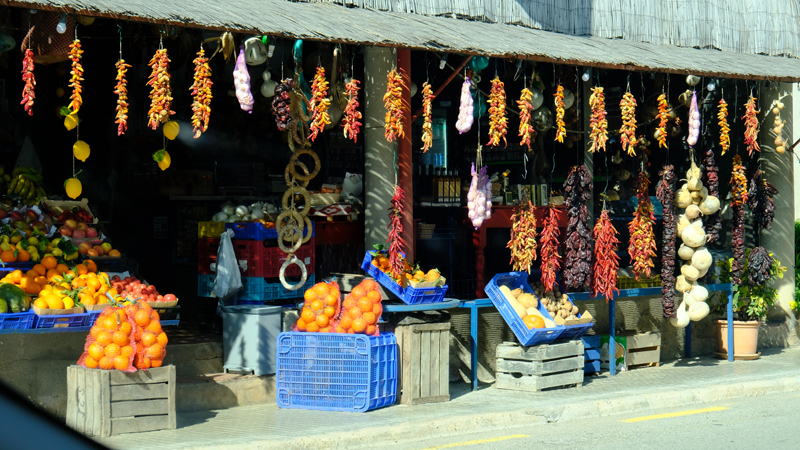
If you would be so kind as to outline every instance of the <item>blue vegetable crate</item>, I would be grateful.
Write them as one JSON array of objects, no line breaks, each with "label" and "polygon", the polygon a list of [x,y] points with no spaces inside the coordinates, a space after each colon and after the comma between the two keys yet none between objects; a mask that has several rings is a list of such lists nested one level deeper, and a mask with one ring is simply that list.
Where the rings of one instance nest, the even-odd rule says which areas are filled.
[{"label": "blue vegetable crate", "polygon": [[315,333],[303,332],[284,332],[279,335],[277,345],[276,401],[279,407],[286,408],[336,411],[365,412],[395,403],[397,394],[397,342],[393,333],[382,333],[379,337],[354,334]]},{"label": "blue vegetable crate", "polygon": [[35,319],[33,328],[71,328],[84,326],[84,324],[87,320],[87,313],[79,313],[77,314],[53,315],[41,315],[35,314]]},{"label": "blue vegetable crate", "polygon": [[[277,230],[274,228],[266,228],[259,222],[236,222],[234,223],[225,223],[225,229],[232,229],[234,232],[234,239],[260,240],[269,239],[278,239]],[[312,221],[311,237],[314,237],[315,233],[314,222]],[[304,226],[303,231],[303,236],[307,235],[308,231],[307,227]]]},{"label": "blue vegetable crate", "polygon": [[369,250],[365,255],[361,268],[370,275],[383,286],[393,293],[405,303],[411,305],[437,303],[443,301],[448,288],[447,285],[439,287],[417,288],[410,286],[403,288],[399,285],[386,274],[371,264],[373,257]]},{"label": "blue vegetable crate", "polygon": [[0,314],[0,329],[31,329],[33,325],[35,315],[34,315],[33,311],[25,311],[27,312],[15,313],[4,313]]}]

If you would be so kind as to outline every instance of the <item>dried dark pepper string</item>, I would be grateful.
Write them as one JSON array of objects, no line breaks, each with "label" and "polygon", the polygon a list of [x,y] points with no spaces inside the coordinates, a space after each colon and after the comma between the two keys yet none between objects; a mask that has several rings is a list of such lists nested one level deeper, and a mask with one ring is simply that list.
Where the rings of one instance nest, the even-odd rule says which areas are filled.
[{"label": "dried dark pepper string", "polygon": [[[715,161],[714,153],[712,148],[708,148],[704,153],[703,158],[703,184],[708,190],[708,195],[719,199],[719,181],[718,168]],[[722,227],[720,212],[718,211],[708,216],[704,216],[703,220],[706,231],[707,243],[711,243],[716,242],[719,238]]]},{"label": "dried dark pepper string", "polygon": [[771,225],[775,215],[775,205],[772,197],[778,194],[777,189],[770,183],[764,179],[760,170],[756,170],[751,181],[747,201],[747,206],[751,209],[754,221],[760,227],[767,230],[771,230]]},{"label": "dried dark pepper string", "polygon": [[741,285],[744,266],[745,252],[744,231],[745,233],[745,212],[744,208],[748,198],[747,185],[747,181],[745,175],[745,168],[741,165],[742,161],[740,155],[735,155],[733,161],[733,166],[731,182],[731,206],[733,210],[732,249],[734,256],[732,261],[731,276],[734,285]]},{"label": "dried dark pepper string", "polygon": [[771,273],[771,268],[774,262],[773,258],[765,248],[761,247],[756,247],[748,254],[748,282],[754,285],[762,285],[768,282],[772,276]]},{"label": "dried dark pepper string", "polygon": [[660,173],[661,178],[656,188],[656,196],[663,206],[662,263],[661,273],[662,287],[662,300],[663,314],[665,318],[676,317],[675,306],[675,288],[676,278],[675,274],[677,225],[675,217],[675,208],[674,204],[675,192],[675,174],[673,165],[666,165]]},{"label": "dried dark pepper string", "polygon": [[564,278],[564,286],[569,290],[575,291],[581,290],[583,286],[591,287],[591,267],[592,251],[591,218],[586,205],[591,198],[592,177],[585,165],[572,167],[564,184],[565,196],[565,204],[567,209],[568,223],[566,234],[566,248]]}]

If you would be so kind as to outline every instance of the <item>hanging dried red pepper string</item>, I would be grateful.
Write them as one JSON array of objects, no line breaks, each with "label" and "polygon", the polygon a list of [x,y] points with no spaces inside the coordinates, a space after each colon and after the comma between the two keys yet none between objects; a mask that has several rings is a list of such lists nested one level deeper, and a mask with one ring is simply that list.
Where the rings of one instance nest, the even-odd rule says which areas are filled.
[{"label": "hanging dried red pepper string", "polygon": [[346,84],[345,91],[348,96],[347,104],[345,108],[344,127],[344,137],[347,139],[351,139],[355,142],[357,142],[357,138],[360,131],[362,115],[359,109],[358,94],[360,81],[359,81],[354,78]]},{"label": "hanging dried red pepper string", "polygon": [[607,129],[608,125],[606,117],[607,113],[605,105],[604,92],[604,88],[598,86],[591,89],[592,91],[589,102],[592,112],[591,114],[590,125],[591,130],[590,135],[591,145],[589,151],[593,153],[599,151],[605,151],[608,138],[608,134]]},{"label": "hanging dried red pepper string", "polygon": [[658,103],[658,113],[656,117],[659,121],[656,134],[657,134],[657,140],[660,148],[667,148],[667,133],[666,126],[669,120],[668,103],[666,98],[666,94],[662,92],[657,99]]},{"label": "hanging dried red pepper string", "polygon": [[558,239],[560,234],[556,208],[552,206],[548,206],[542,232],[540,238],[541,266],[541,277],[542,283],[546,291],[552,291],[555,285],[557,273],[560,268],[559,243]]},{"label": "hanging dried red pepper string", "polygon": [[720,132],[720,145],[722,149],[721,154],[723,157],[730,147],[730,129],[727,118],[728,116],[727,104],[724,98],[722,98],[719,103],[717,116],[719,120]]},{"label": "hanging dried red pepper string", "polygon": [[564,116],[565,118],[564,95],[564,89],[562,85],[558,85],[556,92],[554,95],[555,100],[556,114],[555,124],[556,126],[556,135],[555,140],[562,144],[566,135]]},{"label": "hanging dried red pepper string", "polygon": [[641,172],[637,181],[637,194],[638,205],[633,218],[629,225],[630,241],[628,252],[631,259],[636,280],[643,276],[648,279],[651,275],[651,269],[655,266],[652,259],[655,255],[656,246],[653,226],[655,219],[653,212],[653,207],[648,194],[648,190],[650,182],[645,173]]},{"label": "hanging dried red pepper string", "polygon": [[761,152],[757,141],[758,135],[758,122],[757,115],[760,111],[756,110],[755,97],[751,96],[746,104],[746,110],[745,114],[742,118],[745,124],[744,142],[747,146],[748,153],[751,157],[754,152]]},{"label": "hanging dried red pepper string", "polygon": [[495,76],[491,83],[492,85],[488,101],[489,106],[490,122],[490,127],[489,134],[490,138],[488,145],[493,147],[499,145],[501,137],[507,147],[507,142],[506,138],[507,130],[506,103],[506,97],[504,89],[504,83],[500,81],[499,77]]},{"label": "hanging dried red pepper string", "polygon": [[312,120],[310,126],[310,133],[308,137],[313,142],[324,129],[326,125],[331,123],[328,111],[330,100],[328,97],[328,82],[325,77],[325,71],[323,66],[317,68],[315,76],[312,83],[312,96],[310,101],[312,113]]},{"label": "hanging dried red pepper string", "polygon": [[742,165],[742,161],[740,155],[735,155],[733,159],[733,164],[732,177],[730,182],[731,188],[731,206],[733,210],[733,221],[732,240],[731,245],[734,256],[732,261],[731,276],[734,285],[740,285],[744,268],[745,250],[744,234],[745,230],[745,205],[748,199],[747,182],[745,175],[745,169]]},{"label": "hanging dried red pepper string", "polygon": [[69,45],[70,49],[69,53],[72,64],[71,77],[69,86],[73,88],[73,92],[71,96],[71,101],[68,107],[71,109],[73,114],[77,114],[82,104],[82,90],[81,81],[83,81],[83,74],[84,72],[80,61],[82,57],[83,49],[82,51],[80,40],[76,38],[73,43]]},{"label": "hanging dried red pepper string", "polygon": [[423,94],[423,114],[422,139],[423,145],[422,149],[424,154],[431,147],[433,138],[432,129],[432,102],[434,98],[431,86],[427,81],[423,85],[422,96]]},{"label": "hanging dried red pepper string", "polygon": [[637,103],[634,97],[630,92],[626,92],[623,97],[620,103],[623,124],[620,130],[620,139],[623,150],[627,152],[629,156],[636,156],[635,149],[637,143],[637,139],[635,135],[637,127],[635,115],[635,111]]},{"label": "hanging dried red pepper string", "polygon": [[401,254],[405,245],[402,238],[403,226],[402,222],[404,191],[396,184],[394,196],[391,199],[389,211],[390,222],[387,228],[389,231],[387,239],[389,255],[390,271],[392,276],[399,280],[403,273],[403,259]]},{"label": "hanging dried red pepper string", "polygon": [[519,135],[521,139],[520,145],[526,145],[530,151],[532,139],[536,137],[536,131],[532,125],[532,115],[533,107],[531,103],[533,96],[532,92],[528,89],[524,88],[521,93],[520,100],[517,101],[520,111],[520,116]]},{"label": "hanging dried red pepper string", "polygon": [[401,75],[394,70],[388,74],[387,91],[383,98],[385,107],[387,111],[385,115],[385,137],[387,141],[392,142],[396,139],[401,139],[405,136],[403,122],[405,118],[402,105],[402,92],[405,87]]},{"label": "hanging dried red pepper string", "polygon": [[620,257],[616,253],[620,242],[617,237],[618,233],[611,221],[608,215],[608,210],[603,210],[599,219],[596,223],[593,231],[594,247],[593,264],[592,269],[593,275],[591,287],[594,297],[604,297],[607,302],[613,298],[614,292],[619,293],[617,286],[617,273],[619,266]]},{"label": "hanging dried red pepper string", "polygon": [[116,79],[117,83],[114,92],[117,96],[117,102],[115,122],[118,126],[118,136],[123,135],[127,130],[128,109],[127,84],[126,75],[127,69],[131,67],[131,65],[127,64],[124,59],[119,59],[115,66],[117,69],[117,75]]},{"label": "hanging dried red pepper string", "polygon": [[156,130],[160,124],[168,121],[170,115],[174,115],[175,111],[170,110],[173,98],[170,83],[169,64],[169,60],[166,49],[160,47],[148,64],[152,69],[149,80],[147,84],[152,87],[150,94],[151,104],[148,114],[148,125],[151,129]]},{"label": "hanging dried red pepper string", "polygon": [[26,49],[22,67],[22,79],[25,84],[23,89],[22,96],[21,105],[24,105],[24,109],[30,117],[33,115],[33,107],[35,96],[34,88],[36,83],[33,71],[34,71],[34,60],[33,58],[34,54],[32,50]]},{"label": "hanging dried red pepper string", "polygon": [[532,262],[536,260],[537,254],[537,242],[536,221],[532,202],[528,201],[520,205],[512,217],[511,237],[506,247],[511,249],[511,263],[514,271],[527,271],[530,275],[530,269]]},{"label": "hanging dried red pepper string", "polygon": [[192,118],[193,131],[195,132],[194,138],[199,138],[203,132],[207,130],[210,117],[210,105],[212,97],[211,88],[213,84],[211,80],[211,70],[203,48],[202,47],[193,61],[195,65],[194,74],[194,82],[191,89],[193,99],[192,108],[193,113]]}]

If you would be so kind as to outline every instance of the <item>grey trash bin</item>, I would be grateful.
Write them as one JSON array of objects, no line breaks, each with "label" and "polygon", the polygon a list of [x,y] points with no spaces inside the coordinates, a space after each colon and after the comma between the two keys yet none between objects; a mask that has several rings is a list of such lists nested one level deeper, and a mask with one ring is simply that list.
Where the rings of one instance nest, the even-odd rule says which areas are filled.
[{"label": "grey trash bin", "polygon": [[281,330],[281,306],[246,305],[222,306],[224,361],[224,371],[240,371],[251,372],[256,375],[276,374],[276,339]]}]

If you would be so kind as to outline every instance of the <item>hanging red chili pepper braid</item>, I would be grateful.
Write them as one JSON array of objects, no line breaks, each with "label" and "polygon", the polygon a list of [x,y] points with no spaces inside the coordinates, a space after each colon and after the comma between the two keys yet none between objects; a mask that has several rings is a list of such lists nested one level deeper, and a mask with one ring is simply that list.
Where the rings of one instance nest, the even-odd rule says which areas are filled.
[{"label": "hanging red chili pepper braid", "polygon": [[362,114],[359,110],[358,94],[359,88],[359,81],[354,78],[345,86],[348,101],[345,108],[344,127],[344,137],[347,139],[351,139],[355,142],[357,142],[357,138],[360,131]]},{"label": "hanging red chili pepper braid", "polygon": [[667,148],[667,135],[666,126],[669,119],[668,104],[665,93],[662,92],[657,99],[658,103],[658,113],[656,117],[659,121],[659,124],[657,128],[657,140],[660,148]]},{"label": "hanging red chili pepper braid", "polygon": [[427,81],[423,85],[422,95],[423,93],[423,118],[424,120],[422,128],[422,139],[423,145],[422,149],[424,154],[431,147],[433,138],[432,131],[432,101],[434,97],[431,86]]},{"label": "hanging red chili pepper braid", "polygon": [[507,132],[506,99],[504,87],[504,83],[496,76],[491,82],[492,85],[489,98],[486,102],[490,105],[489,109],[490,119],[490,128],[489,133],[490,139],[487,145],[494,147],[499,144],[501,137],[507,148],[507,143],[506,136]]},{"label": "hanging red chili pepper braid", "polygon": [[73,88],[73,92],[71,96],[71,101],[68,107],[71,109],[73,114],[76,114],[79,110],[82,104],[82,90],[81,81],[83,81],[83,75],[84,71],[80,62],[83,52],[80,41],[79,39],[75,39],[73,43],[69,45],[70,49],[69,53],[72,64],[71,77],[69,86]]},{"label": "hanging red chili pepper braid", "polygon": [[404,191],[396,184],[394,196],[391,199],[389,211],[390,223],[387,227],[389,233],[387,238],[389,255],[390,269],[391,275],[397,280],[403,275],[403,259],[401,255],[403,251],[404,243],[402,238],[403,228],[402,222]]},{"label": "hanging red chili pepper braid", "polygon": [[605,106],[604,92],[604,88],[598,86],[591,89],[592,91],[589,102],[592,112],[590,122],[590,126],[591,130],[590,135],[591,145],[589,152],[593,153],[599,151],[605,151],[608,138],[608,134],[607,129],[608,125],[606,117],[607,113]]},{"label": "hanging red chili pepper braid", "polygon": [[761,152],[757,141],[758,135],[758,122],[757,115],[760,111],[756,110],[755,102],[756,98],[751,96],[746,104],[746,113],[742,118],[745,124],[744,142],[747,146],[748,153],[751,157],[754,151]]},{"label": "hanging red chili pepper braid", "polygon": [[210,105],[212,97],[211,87],[213,83],[211,80],[211,70],[203,48],[201,48],[193,62],[195,63],[194,76],[194,83],[190,89],[193,97],[192,109],[193,113],[192,118],[193,131],[195,132],[194,138],[199,138],[203,132],[207,131],[211,110]]},{"label": "hanging red chili pepper braid", "polygon": [[541,277],[542,283],[546,291],[551,291],[556,283],[556,275],[560,267],[559,244],[558,240],[560,232],[558,225],[557,212],[555,207],[548,206],[544,224],[540,239],[541,265]]},{"label": "hanging red chili pepper braid", "polygon": [[118,126],[118,136],[123,135],[127,130],[128,108],[127,86],[126,73],[128,69],[132,65],[127,64],[124,59],[119,59],[115,66],[117,69],[117,75],[116,79],[117,83],[114,92],[117,96],[117,102],[115,122]]},{"label": "hanging red chili pepper braid", "polygon": [[517,101],[520,111],[520,116],[519,135],[521,139],[520,145],[526,145],[530,151],[532,139],[536,137],[537,132],[531,123],[532,121],[532,114],[533,108],[531,102],[533,95],[529,89],[525,88],[521,93],[520,100]]},{"label": "hanging red chili pepper braid", "polygon": [[31,117],[33,114],[33,107],[35,96],[34,88],[36,83],[33,71],[34,71],[34,60],[33,58],[34,54],[31,49],[27,49],[23,60],[22,69],[22,79],[25,84],[23,89],[22,96],[21,105],[24,105],[24,109]]},{"label": "hanging red chili pepper braid", "polygon": [[676,278],[675,274],[677,225],[674,212],[675,184],[674,166],[666,165],[660,173],[661,177],[656,189],[656,195],[663,207],[662,262],[661,274],[662,288],[662,299],[663,317],[668,318],[675,317],[675,289]]},{"label": "hanging red chili pepper braid", "polygon": [[603,296],[607,302],[613,298],[613,292],[619,293],[617,286],[617,273],[619,266],[620,257],[616,252],[620,242],[617,237],[618,233],[611,221],[608,215],[608,210],[603,210],[599,219],[596,223],[593,230],[594,248],[594,254],[592,270],[593,274],[591,289],[594,297],[598,297]]},{"label": "hanging red chili pepper braid", "polygon": [[744,233],[745,231],[745,205],[748,199],[747,182],[745,175],[745,168],[741,165],[742,161],[740,155],[735,155],[733,159],[733,166],[731,182],[731,206],[733,210],[732,250],[734,255],[732,263],[731,274],[733,284],[740,285],[744,267],[745,251]]},{"label": "hanging red chili pepper braid", "polygon": [[651,268],[655,266],[652,259],[655,255],[656,246],[653,225],[655,218],[653,214],[653,207],[648,194],[648,190],[650,182],[643,171],[639,176],[637,183],[637,193],[638,205],[633,218],[629,225],[630,241],[628,252],[631,259],[636,280],[640,280],[641,275],[648,279],[651,275]]},{"label": "hanging red chili pepper braid", "polygon": [[556,133],[555,140],[562,144],[566,134],[564,117],[565,115],[564,100],[564,89],[562,85],[558,85],[556,92],[554,95],[555,100],[554,101],[556,109],[556,117],[555,121],[556,129]]},{"label": "hanging red chili pepper braid", "polygon": [[325,72],[324,67],[317,67],[315,76],[312,83],[312,97],[310,101],[312,113],[312,120],[310,126],[311,133],[308,137],[313,143],[319,134],[324,130],[325,126],[331,123],[328,111],[330,103],[330,99],[328,99],[328,82],[325,77]]},{"label": "hanging red chili pepper braid", "polygon": [[537,257],[537,242],[536,221],[533,206],[529,200],[527,202],[520,205],[515,213],[512,217],[511,237],[506,247],[511,249],[511,263],[514,271],[527,271],[530,275],[530,267]]}]

